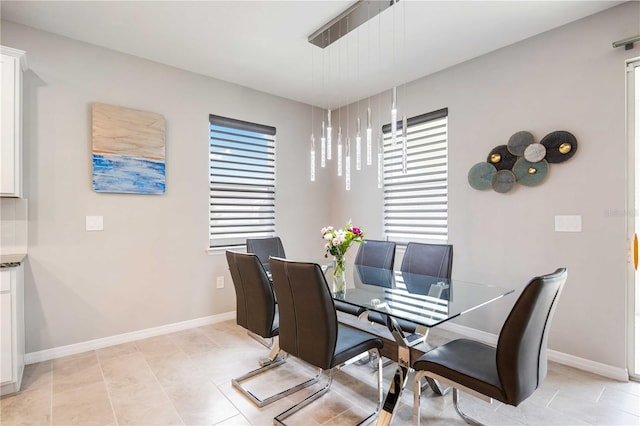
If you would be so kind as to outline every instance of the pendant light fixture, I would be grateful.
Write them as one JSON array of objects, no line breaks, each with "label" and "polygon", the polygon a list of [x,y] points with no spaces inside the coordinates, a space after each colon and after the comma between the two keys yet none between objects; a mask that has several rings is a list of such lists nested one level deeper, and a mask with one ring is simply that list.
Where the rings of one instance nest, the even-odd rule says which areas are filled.
[{"label": "pendant light fixture", "polygon": [[[366,130],[363,126],[359,101],[355,124],[356,130],[352,136],[349,126],[351,121],[348,99],[344,99],[346,115],[340,109],[336,138],[333,134],[332,109],[341,108],[340,102],[337,106],[332,102],[329,89],[332,69],[330,62],[332,54],[338,54],[338,83],[344,83],[344,79],[340,79],[340,72],[350,73],[341,69],[341,48],[334,52],[324,52],[322,59],[322,89],[328,95],[326,107],[326,117],[322,112],[321,128],[319,134],[319,149],[316,153],[316,139],[313,127],[314,121],[312,106],[312,130],[310,138],[310,179],[315,182],[317,170],[316,159],[320,157],[319,163],[321,168],[327,167],[327,160],[332,161],[335,152],[337,156],[337,174],[340,178],[345,174],[345,189],[350,190],[352,177],[351,142],[355,140],[355,171],[362,171],[363,155],[366,155],[366,165],[372,165],[375,148],[377,159],[378,188],[382,188],[384,167],[383,159],[384,137],[381,130],[377,136],[375,147],[374,142],[371,101],[369,96],[366,111]],[[309,42],[324,49],[368,21],[369,37],[366,39],[371,40],[371,18],[378,15],[380,24],[380,12],[396,4],[399,0],[370,1],[358,0],[340,15],[332,20],[308,37]],[[392,88],[392,141],[395,146],[398,136],[397,87]],[[357,41],[356,52],[356,78],[360,82],[360,33],[350,42]],[[371,75],[370,59],[371,53],[371,44],[369,42],[368,75]],[[366,154],[362,152],[363,138],[366,138]],[[347,121],[344,135],[342,127],[344,119]],[[349,49],[349,40],[345,44],[347,52],[355,49]],[[349,68],[349,54],[347,53],[346,62]],[[327,56],[327,65],[325,69],[325,53]],[[382,121],[378,110],[378,122]],[[394,47],[394,57],[392,62],[396,64]],[[395,30],[395,10],[394,12],[394,32]],[[312,73],[312,85],[314,79]],[[380,103],[380,95],[377,102]],[[379,34],[379,45],[381,39]]]}]

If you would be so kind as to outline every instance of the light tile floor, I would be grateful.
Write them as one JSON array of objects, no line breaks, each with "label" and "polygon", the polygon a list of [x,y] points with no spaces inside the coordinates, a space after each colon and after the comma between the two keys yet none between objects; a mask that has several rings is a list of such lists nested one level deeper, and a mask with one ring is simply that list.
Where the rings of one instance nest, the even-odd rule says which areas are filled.
[{"label": "light tile floor", "polygon": [[[320,387],[315,385],[263,408],[258,408],[231,386],[231,379],[257,367],[258,361],[268,350],[251,338],[231,320],[220,323],[26,366],[21,392],[0,399],[0,422],[2,426],[21,425],[271,425],[273,417]],[[530,398],[516,408],[499,403],[489,404],[463,394],[461,403],[464,410],[484,423],[494,425],[640,425],[640,383],[622,383],[550,362],[547,380]],[[353,425],[375,408],[375,373],[367,366],[350,365],[338,372],[329,393],[288,419],[290,426]],[[258,396],[265,397],[312,376],[315,370],[291,357],[286,363],[248,382]],[[424,390],[422,400],[422,423],[439,425],[464,424],[454,411],[450,396],[441,397]],[[410,425],[412,420],[412,376],[394,421],[395,425]],[[438,345],[456,336],[433,329],[430,341]],[[385,393],[395,367],[391,365],[384,369]]]}]

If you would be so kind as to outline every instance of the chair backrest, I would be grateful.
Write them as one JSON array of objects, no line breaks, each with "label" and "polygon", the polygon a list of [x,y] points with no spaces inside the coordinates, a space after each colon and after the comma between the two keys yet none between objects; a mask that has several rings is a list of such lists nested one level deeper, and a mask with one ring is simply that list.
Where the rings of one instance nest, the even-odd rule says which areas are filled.
[{"label": "chair backrest", "polygon": [[567,268],[559,268],[554,273],[532,279],[524,289],[513,307],[504,324],[500,333],[497,346],[496,359],[498,374],[508,403],[516,406],[534,392],[542,383],[547,373],[547,358],[546,351],[548,334],[552,318],[567,276]]},{"label": "chair backrest", "polygon": [[236,294],[237,308],[236,320],[237,324],[265,338],[274,337],[273,324],[276,313],[276,302],[272,286],[256,254],[227,251],[226,256]]},{"label": "chair backrest", "polygon": [[[389,288],[393,286],[393,269],[395,258],[396,243],[391,241],[370,240],[366,240],[360,245],[354,262],[356,271],[359,279],[363,284],[374,285]],[[385,269],[385,272],[379,269]]]},{"label": "chair backrest", "polygon": [[378,268],[393,269],[395,256],[396,243],[391,241],[365,240],[359,247],[354,263],[358,265],[368,266]]},{"label": "chair backrest", "polygon": [[338,324],[336,311],[332,296],[320,266],[314,263],[300,262],[295,262],[272,257],[270,261],[271,265],[273,283],[279,306],[279,344],[281,349],[290,354],[320,368],[326,369],[330,368],[337,341]]},{"label": "chair backrest", "polygon": [[409,273],[427,275],[437,277],[450,279],[452,267],[453,249],[452,245],[442,244],[432,244],[411,242],[407,244],[400,271]]},{"label": "chair backrest", "polygon": [[270,272],[269,257],[274,256],[272,257],[286,258],[285,252],[280,237],[270,237],[266,238],[262,238],[246,239],[246,251],[249,253],[253,253],[257,255],[265,270],[265,271]]}]

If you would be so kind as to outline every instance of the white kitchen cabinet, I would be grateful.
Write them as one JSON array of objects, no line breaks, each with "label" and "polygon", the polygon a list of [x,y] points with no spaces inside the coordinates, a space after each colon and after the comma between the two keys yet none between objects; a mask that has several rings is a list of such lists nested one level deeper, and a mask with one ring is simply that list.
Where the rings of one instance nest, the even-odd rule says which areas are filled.
[{"label": "white kitchen cabinet", "polygon": [[22,197],[22,87],[23,73],[26,69],[26,55],[24,51],[3,46],[0,46],[1,52],[1,106],[0,113],[1,117],[0,164],[0,196],[9,197]]},{"label": "white kitchen cabinet", "polygon": [[3,395],[16,392],[20,390],[24,365],[25,342],[24,333],[24,318],[23,307],[24,303],[23,272],[23,264],[19,266],[0,268],[0,395]]}]

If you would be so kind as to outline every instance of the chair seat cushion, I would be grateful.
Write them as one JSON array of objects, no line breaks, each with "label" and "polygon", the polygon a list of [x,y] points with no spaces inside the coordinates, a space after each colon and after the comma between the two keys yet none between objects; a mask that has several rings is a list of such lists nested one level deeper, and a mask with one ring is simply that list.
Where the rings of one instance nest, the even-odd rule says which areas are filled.
[{"label": "chair seat cushion", "polygon": [[496,364],[496,349],[492,347],[479,342],[467,339],[458,339],[447,343],[425,354],[416,360],[413,365],[414,369],[432,372],[504,403],[506,399],[501,387]]},{"label": "chair seat cushion", "polygon": [[[412,333],[412,334],[416,332],[417,324],[406,320],[396,318],[397,323],[403,331],[408,333]],[[386,326],[386,318],[387,316],[378,312],[370,312],[368,315],[368,319],[369,321],[384,325]]]},{"label": "chair seat cushion", "polygon": [[369,333],[345,326],[340,324],[338,327],[338,332],[334,356],[330,368],[337,366],[362,353],[375,348],[381,349],[383,345],[382,340]]},{"label": "chair seat cushion", "polygon": [[358,316],[364,312],[366,310],[362,307],[357,306],[338,300],[334,300],[334,303],[337,311],[344,312],[353,315]]}]

